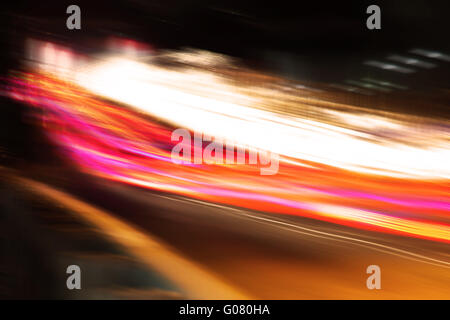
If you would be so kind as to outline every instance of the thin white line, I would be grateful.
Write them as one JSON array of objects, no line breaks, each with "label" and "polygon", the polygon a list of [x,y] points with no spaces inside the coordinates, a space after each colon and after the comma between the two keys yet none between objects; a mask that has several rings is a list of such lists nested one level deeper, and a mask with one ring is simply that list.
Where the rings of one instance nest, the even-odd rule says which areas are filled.
[{"label": "thin white line", "polygon": [[[256,220],[260,220],[274,224],[286,226],[291,228],[282,227],[278,226],[281,229],[325,239],[330,239],[330,237],[339,238],[334,240],[345,242],[350,242],[363,247],[370,248],[370,249],[400,257],[411,260],[446,268],[450,268],[450,263],[445,261],[429,257],[393,247],[365,240],[330,233],[316,230],[277,220],[253,215],[246,213],[242,210],[234,208],[211,203],[199,200],[186,198],[182,199],[160,195],[157,196],[180,201],[187,201],[229,210],[239,212],[237,215]],[[313,234],[306,232],[302,232],[298,230],[293,230],[290,228],[302,229],[317,234]],[[395,251],[391,253],[389,250]],[[398,252],[402,254],[394,253]],[[373,248],[378,247],[380,248]]]}]

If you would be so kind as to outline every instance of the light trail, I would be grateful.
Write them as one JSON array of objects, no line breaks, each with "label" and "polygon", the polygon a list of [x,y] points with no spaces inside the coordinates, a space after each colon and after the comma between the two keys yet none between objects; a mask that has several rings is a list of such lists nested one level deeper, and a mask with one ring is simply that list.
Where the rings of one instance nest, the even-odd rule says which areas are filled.
[{"label": "light trail", "polygon": [[[314,118],[302,115],[303,102],[273,89],[252,87],[246,90],[206,69],[164,67],[113,58],[96,64],[84,63],[67,76],[67,68],[62,72],[53,64],[50,71],[43,63],[40,71],[19,74],[11,81],[10,96],[43,110],[41,119],[50,138],[82,169],[97,176],[143,187],[171,192],[202,200],[271,212],[297,215],[370,230],[387,232],[450,243],[449,202],[450,153],[448,123],[425,119],[420,126],[408,115],[381,116],[370,112],[355,114],[351,105],[347,110],[337,110],[323,102],[314,108]],[[240,144],[279,153],[281,157],[278,174],[271,176],[260,176],[258,167],[244,164],[174,164],[171,160],[171,151],[175,143],[171,141],[171,131],[178,127],[235,141]],[[283,113],[270,104],[276,96],[299,109],[299,113]],[[107,103],[97,96],[105,97],[117,103]]]}]

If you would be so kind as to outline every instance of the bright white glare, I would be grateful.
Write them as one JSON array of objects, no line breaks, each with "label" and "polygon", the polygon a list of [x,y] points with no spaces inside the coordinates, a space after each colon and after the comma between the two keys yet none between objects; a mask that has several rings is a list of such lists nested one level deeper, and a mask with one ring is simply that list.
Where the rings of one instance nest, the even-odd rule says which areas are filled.
[{"label": "bright white glare", "polygon": [[[259,106],[268,103],[260,98],[240,93],[236,87],[209,71],[193,71],[189,69],[173,70],[119,58],[108,58],[103,62],[75,72],[77,83],[94,93],[120,102],[180,127],[231,140],[237,143],[295,158],[313,161],[352,170],[394,176],[441,178],[450,178],[450,152],[449,143],[442,132],[435,132],[418,146],[412,146],[397,140],[384,139],[363,131],[345,128],[341,126],[293,116],[289,117],[263,110]],[[371,129],[382,126],[401,134],[403,130],[414,132],[414,124],[393,122],[388,118],[368,118],[367,127]],[[344,122],[364,125],[364,117],[350,116],[347,112],[336,111]]]}]

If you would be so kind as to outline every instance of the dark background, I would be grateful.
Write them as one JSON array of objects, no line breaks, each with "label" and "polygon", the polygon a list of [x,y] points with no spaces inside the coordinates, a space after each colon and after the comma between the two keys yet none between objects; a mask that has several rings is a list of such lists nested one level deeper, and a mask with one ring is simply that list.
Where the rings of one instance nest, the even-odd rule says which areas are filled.
[{"label": "dark background", "polygon": [[[358,60],[388,52],[401,52],[418,46],[443,51],[449,48],[448,40],[450,1],[407,1],[403,0],[389,1],[221,1],[193,0],[189,1],[169,0],[145,1],[141,0],[121,1],[19,1],[10,2],[3,10],[1,18],[3,55],[21,43],[17,40],[30,33],[53,38],[66,43],[83,45],[84,51],[96,47],[93,39],[113,35],[133,38],[160,47],[178,47],[189,46],[211,50],[245,58],[251,63],[257,64],[264,60],[268,52],[281,52],[301,57],[305,61],[322,68],[320,72],[306,70],[307,75],[324,81],[332,79],[346,71],[343,67],[350,63],[356,64]],[[381,7],[382,30],[368,30],[366,26],[366,7],[375,3]],[[82,29],[77,31],[66,29],[66,9],[71,3],[81,7]]]}]

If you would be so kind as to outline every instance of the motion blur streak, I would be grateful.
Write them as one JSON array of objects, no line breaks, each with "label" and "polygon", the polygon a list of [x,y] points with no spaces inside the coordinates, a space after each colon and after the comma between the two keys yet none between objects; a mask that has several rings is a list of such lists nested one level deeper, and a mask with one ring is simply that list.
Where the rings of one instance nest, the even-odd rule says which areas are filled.
[{"label": "motion blur streak", "polygon": [[[287,92],[278,86],[254,80],[255,75],[242,68],[235,67],[223,56],[200,52],[165,53],[159,57],[169,59],[173,64],[144,63],[120,57],[98,57],[92,62],[75,58],[73,53],[44,44],[35,46],[29,73],[15,73],[8,88],[11,96],[43,111],[37,113],[49,137],[82,169],[94,175],[138,186],[180,194],[203,200],[271,212],[298,215],[364,229],[380,231],[450,243],[449,201],[450,154],[449,122],[422,118],[419,124],[414,116],[401,114],[384,113],[331,103],[316,98],[303,99],[301,91]],[[180,127],[255,148],[281,154],[278,174],[271,176],[260,176],[257,166],[243,164],[174,164],[171,160],[171,151],[176,142],[171,141],[172,130]]]},{"label": "motion blur streak", "polygon": [[[35,192],[45,197],[58,203],[62,203],[84,219],[100,229],[113,240],[130,251],[135,256],[152,268],[157,270],[178,285],[193,298],[200,299],[214,298],[215,299],[249,299],[249,297],[201,267],[190,261],[167,245],[159,239],[151,236],[125,223],[108,212],[103,211],[84,202],[70,195],[38,182],[20,177],[10,177],[17,182],[30,188]],[[184,272],[189,273],[189,277],[183,277]]]}]

